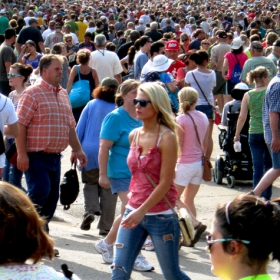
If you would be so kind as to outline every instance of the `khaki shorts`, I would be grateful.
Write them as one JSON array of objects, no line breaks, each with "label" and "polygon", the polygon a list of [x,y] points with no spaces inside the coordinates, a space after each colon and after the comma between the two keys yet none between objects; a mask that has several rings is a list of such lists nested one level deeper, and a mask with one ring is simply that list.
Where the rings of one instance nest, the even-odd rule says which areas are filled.
[{"label": "khaki shorts", "polygon": [[216,85],[214,89],[213,90],[213,94],[215,95],[222,94],[226,94],[226,82],[227,82],[222,76],[222,72],[215,72],[216,74]]}]

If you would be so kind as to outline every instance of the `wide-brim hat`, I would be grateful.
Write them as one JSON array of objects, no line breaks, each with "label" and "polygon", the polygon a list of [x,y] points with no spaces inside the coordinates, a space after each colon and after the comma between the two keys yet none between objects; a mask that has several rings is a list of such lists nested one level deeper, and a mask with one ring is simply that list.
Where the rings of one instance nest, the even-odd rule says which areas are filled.
[{"label": "wide-brim hat", "polygon": [[174,61],[175,60],[170,59],[164,55],[157,55],[153,60],[153,65],[154,71],[157,71],[162,72],[167,70]]}]

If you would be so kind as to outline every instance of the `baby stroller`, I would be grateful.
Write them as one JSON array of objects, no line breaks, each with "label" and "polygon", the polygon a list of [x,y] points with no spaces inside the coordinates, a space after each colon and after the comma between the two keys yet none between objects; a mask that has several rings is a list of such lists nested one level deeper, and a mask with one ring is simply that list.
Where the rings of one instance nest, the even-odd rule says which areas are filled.
[{"label": "baby stroller", "polygon": [[[220,131],[219,138],[219,143],[220,147],[224,152],[224,154],[217,157],[213,171],[214,182],[218,184],[222,184],[223,178],[226,178],[228,187],[232,188],[235,186],[236,180],[243,180],[245,181],[252,180],[253,176],[253,168],[251,154],[248,142],[248,138],[249,116],[248,116],[246,121],[240,134],[241,152],[235,152],[234,147],[234,139],[236,128],[238,118],[240,110],[232,110],[233,105],[229,105],[227,116],[228,126],[226,127],[220,125],[218,127]],[[235,100],[242,100],[243,96],[246,91],[241,92],[239,89],[238,94],[232,92],[232,95]]]}]

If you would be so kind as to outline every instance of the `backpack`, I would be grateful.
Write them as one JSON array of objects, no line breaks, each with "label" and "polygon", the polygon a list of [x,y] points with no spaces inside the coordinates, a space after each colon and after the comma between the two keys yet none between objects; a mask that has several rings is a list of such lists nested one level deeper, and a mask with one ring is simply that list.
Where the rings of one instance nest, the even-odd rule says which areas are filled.
[{"label": "backpack", "polygon": [[232,83],[236,84],[240,82],[241,80],[240,81],[242,70],[242,68],[238,60],[236,55],[234,55],[237,61],[237,62],[234,67],[232,73],[230,80]]}]

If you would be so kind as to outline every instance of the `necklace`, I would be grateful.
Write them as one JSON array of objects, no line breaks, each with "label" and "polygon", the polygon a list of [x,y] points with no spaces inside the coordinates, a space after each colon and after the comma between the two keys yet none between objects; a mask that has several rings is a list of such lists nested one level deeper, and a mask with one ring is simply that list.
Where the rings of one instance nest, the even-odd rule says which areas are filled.
[{"label": "necklace", "polygon": [[96,50],[102,54],[102,56],[105,56],[105,50],[103,48],[103,52],[100,50]]}]

